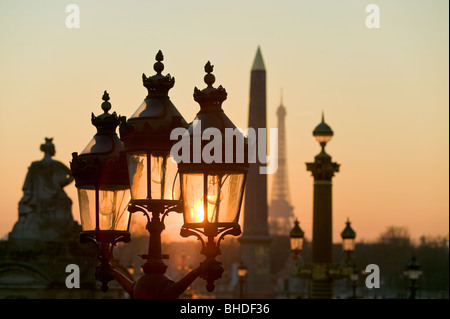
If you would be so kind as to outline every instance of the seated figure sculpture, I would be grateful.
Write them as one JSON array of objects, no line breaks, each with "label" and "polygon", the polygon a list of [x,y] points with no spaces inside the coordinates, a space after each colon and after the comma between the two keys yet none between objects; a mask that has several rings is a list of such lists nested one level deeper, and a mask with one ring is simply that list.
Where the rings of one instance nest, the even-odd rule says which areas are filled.
[{"label": "seated figure sculpture", "polygon": [[77,224],[73,218],[71,209],[72,202],[63,189],[66,186],[72,182],[73,178],[70,174],[70,169],[60,162],[52,159],[55,154],[55,146],[53,143],[53,138],[45,138],[45,143],[41,145],[40,149],[44,152],[44,158],[40,161],[36,161],[32,163],[28,170],[23,187],[23,196],[19,203],[18,211],[19,218],[8,238],[24,239],[53,240],[62,238],[72,232]]}]

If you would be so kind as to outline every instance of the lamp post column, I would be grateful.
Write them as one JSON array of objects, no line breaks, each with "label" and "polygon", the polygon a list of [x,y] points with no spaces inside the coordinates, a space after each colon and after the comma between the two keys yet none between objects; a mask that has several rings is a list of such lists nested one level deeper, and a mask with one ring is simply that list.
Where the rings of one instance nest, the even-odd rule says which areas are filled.
[{"label": "lamp post column", "polygon": [[415,299],[416,297],[417,284],[417,280],[413,279],[411,281],[411,288],[410,286],[411,292],[410,299]]},{"label": "lamp post column", "polygon": [[312,258],[313,268],[311,297],[314,299],[325,299],[332,298],[333,293],[332,284],[332,279],[328,273],[328,267],[332,261],[332,178],[335,172],[339,172],[339,164],[332,162],[332,157],[325,152],[325,145],[330,140],[333,133],[331,129],[324,121],[322,116],[322,122],[314,130],[313,135],[322,147],[322,151],[315,157],[315,161],[311,163],[306,163],[308,172],[310,170],[314,178],[313,223]]}]

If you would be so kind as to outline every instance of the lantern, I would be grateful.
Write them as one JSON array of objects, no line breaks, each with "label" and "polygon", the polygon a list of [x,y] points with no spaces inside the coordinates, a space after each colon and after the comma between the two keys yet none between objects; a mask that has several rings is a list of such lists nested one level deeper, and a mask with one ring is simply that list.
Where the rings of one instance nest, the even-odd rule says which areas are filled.
[{"label": "lantern", "polygon": [[[181,182],[184,224],[180,234],[185,237],[195,235],[202,240],[203,246],[203,253],[207,258],[204,263],[217,270],[215,277],[220,278],[223,270],[215,258],[220,252],[219,245],[224,236],[230,234],[236,236],[241,234],[239,218],[248,167],[247,140],[226,115],[222,108],[222,103],[227,97],[226,90],[221,86],[214,88],[215,77],[212,73],[213,67],[209,61],[205,66],[205,74],[204,80],[207,86],[204,90],[194,89],[194,98],[200,105],[200,110],[181,141],[187,140],[189,147],[189,155],[182,160],[178,164]],[[207,289],[211,291],[215,288],[212,283],[216,278],[209,272],[208,276],[202,277],[208,280]],[[221,235],[215,245],[214,237]],[[202,235],[207,237],[207,244],[203,241]]]},{"label": "lantern", "polygon": [[[102,109],[104,113],[98,116],[92,115],[91,123],[97,128],[97,132],[80,154],[74,151],[70,167],[75,180],[75,185],[78,191],[78,196],[82,231],[80,237],[81,242],[93,241],[98,245],[100,258],[104,267],[111,260],[112,248],[120,241],[126,242],[130,241],[129,225],[130,221],[130,215],[127,209],[130,196],[128,175],[123,145],[115,131],[117,126],[125,121],[125,117],[117,116],[116,112],[110,113],[111,105],[109,101],[109,94],[105,91],[103,97]],[[102,289],[107,290],[108,279],[99,278],[103,283]]]},{"label": "lantern", "polygon": [[296,258],[301,251],[302,251],[304,238],[304,233],[302,229],[301,229],[299,225],[299,221],[296,219],[294,223],[294,227],[293,228],[290,232],[290,239],[291,249],[294,254]]},{"label": "lantern", "polygon": [[346,225],[346,226],[342,232],[341,235],[343,242],[343,250],[348,254],[352,253],[354,251],[355,247],[355,240],[356,234],[354,230],[352,229],[351,224],[349,220],[347,220]]}]

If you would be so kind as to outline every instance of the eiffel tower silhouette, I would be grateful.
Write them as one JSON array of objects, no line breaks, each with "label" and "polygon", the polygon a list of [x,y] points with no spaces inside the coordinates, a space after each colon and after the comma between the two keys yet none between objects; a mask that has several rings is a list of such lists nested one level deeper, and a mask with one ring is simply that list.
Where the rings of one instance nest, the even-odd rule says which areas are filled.
[{"label": "eiffel tower silhouette", "polygon": [[285,118],[287,114],[286,109],[283,103],[282,93],[279,107],[277,108],[278,128],[278,169],[274,176],[272,183],[272,192],[269,209],[269,231],[271,235],[283,235],[287,236],[292,228],[294,215],[293,212],[293,207],[290,203],[287,166],[286,142],[285,125]]}]

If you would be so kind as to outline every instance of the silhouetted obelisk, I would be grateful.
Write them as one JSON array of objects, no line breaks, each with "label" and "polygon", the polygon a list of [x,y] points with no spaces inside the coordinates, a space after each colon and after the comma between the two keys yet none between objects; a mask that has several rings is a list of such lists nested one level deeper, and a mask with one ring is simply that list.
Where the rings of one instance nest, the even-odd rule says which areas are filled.
[{"label": "silhouetted obelisk", "polygon": [[[244,216],[243,234],[240,239],[241,245],[241,260],[247,266],[248,270],[246,281],[247,294],[246,298],[263,298],[269,296],[271,288],[270,244],[268,221],[267,188],[267,174],[260,174],[259,169],[263,164],[258,162],[256,163],[250,163],[246,186]],[[249,128],[253,128],[257,132],[259,128],[266,128],[266,71],[260,48],[258,47],[251,71],[249,117]],[[259,141],[257,140],[257,149]]]}]

